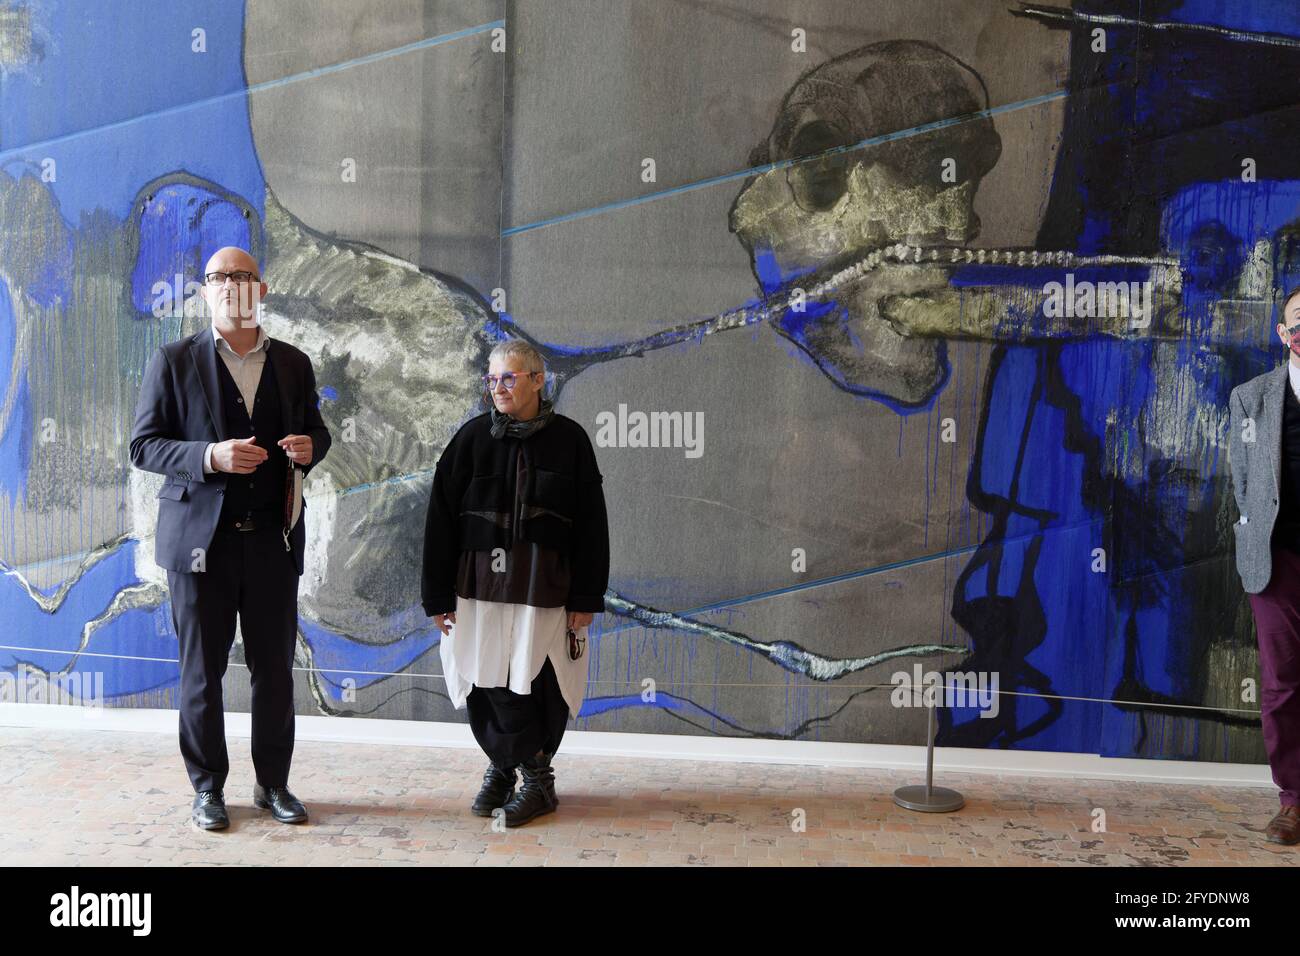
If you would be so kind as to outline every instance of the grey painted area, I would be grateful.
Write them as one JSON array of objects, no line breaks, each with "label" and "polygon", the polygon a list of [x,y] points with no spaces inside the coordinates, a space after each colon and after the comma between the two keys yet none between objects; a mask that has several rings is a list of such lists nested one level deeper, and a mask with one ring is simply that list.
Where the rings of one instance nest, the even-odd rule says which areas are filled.
[{"label": "grey painted area", "polygon": [[[509,3],[510,32],[515,39],[508,146],[510,166],[505,223],[516,227],[746,169],[749,149],[767,135],[782,99],[803,72],[833,57],[870,43],[901,38],[925,38],[984,76],[992,106],[1023,101],[1061,88],[1068,64],[1066,36],[1013,17],[1002,0],[913,0],[901,4],[863,3],[858,0],[735,0],[658,0],[652,3],[564,0],[534,3]],[[1039,175],[1046,168],[1050,136],[1018,143]],[[658,167],[658,183],[640,182],[640,161],[654,156]],[[791,52],[791,31],[797,27],[807,30],[807,53]],[[1024,183],[1008,180],[1005,200],[1025,203]]]},{"label": "grey painted area", "polygon": [[[498,285],[502,115],[505,55],[490,52],[490,34],[481,33],[412,51],[393,53],[408,45],[503,19],[502,0],[479,0],[444,3],[427,0],[395,0],[383,4],[250,1],[245,33],[245,67],[250,85],[272,84],[249,97],[253,132],[268,184],[284,205],[313,230],[367,243],[428,269],[459,277],[486,291]],[[387,52],[373,61],[285,84],[272,83],[314,69]],[[356,161],[356,182],[343,182],[341,164],[345,158]]]}]

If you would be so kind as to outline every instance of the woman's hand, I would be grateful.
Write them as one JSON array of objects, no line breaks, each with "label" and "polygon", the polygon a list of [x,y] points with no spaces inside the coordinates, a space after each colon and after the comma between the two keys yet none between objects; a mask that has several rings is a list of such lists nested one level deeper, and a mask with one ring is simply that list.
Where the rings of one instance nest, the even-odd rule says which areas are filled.
[{"label": "woman's hand", "polygon": [[450,612],[445,614],[439,614],[434,616],[435,623],[444,636],[448,636],[451,633],[448,624],[455,625],[455,612]]},{"label": "woman's hand", "polygon": [[594,617],[593,613],[589,612],[574,612],[570,611],[567,616],[568,620],[568,627],[575,631],[584,626],[590,625]]}]

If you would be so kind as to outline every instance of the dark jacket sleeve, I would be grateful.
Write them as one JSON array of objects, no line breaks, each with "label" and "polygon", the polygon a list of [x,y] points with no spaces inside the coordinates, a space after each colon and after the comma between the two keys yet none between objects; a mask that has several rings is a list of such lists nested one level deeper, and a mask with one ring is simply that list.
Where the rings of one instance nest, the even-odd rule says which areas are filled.
[{"label": "dark jacket sleeve", "polygon": [[456,607],[455,576],[460,553],[458,509],[461,495],[457,489],[456,470],[459,447],[459,432],[447,445],[435,467],[425,525],[421,593],[423,609],[428,616],[454,612]]},{"label": "dark jacket sleeve", "polygon": [[130,445],[130,460],[136,468],[190,481],[205,482],[203,464],[208,440],[185,440],[180,437],[181,428],[177,402],[176,385],[171,366],[163,349],[159,348],[154,354],[145,371],[137,404]]},{"label": "dark jacket sleeve", "polygon": [[306,405],[304,415],[304,423],[305,433],[311,437],[313,453],[310,463],[302,467],[304,477],[309,474],[311,469],[325,457],[331,446],[332,439],[320,413],[319,407],[320,401],[312,365],[309,358],[305,358],[306,365],[305,369]]},{"label": "dark jacket sleeve", "polygon": [[607,515],[601,475],[592,445],[585,431],[580,430],[578,468],[578,505],[573,534],[574,544],[570,593],[565,605],[568,611],[599,613],[604,612],[609,570],[609,548]]}]

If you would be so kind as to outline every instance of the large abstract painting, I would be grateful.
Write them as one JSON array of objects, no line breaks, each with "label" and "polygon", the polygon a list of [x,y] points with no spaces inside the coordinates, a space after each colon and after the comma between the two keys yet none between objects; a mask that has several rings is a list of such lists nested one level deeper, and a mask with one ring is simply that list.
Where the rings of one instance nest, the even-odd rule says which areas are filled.
[{"label": "large abstract painting", "polygon": [[[457,721],[438,673],[438,633],[418,604],[421,535],[433,468],[449,436],[483,406],[476,382],[496,341],[521,336],[542,350],[556,407],[589,430],[603,471],[613,558],[605,612],[592,628],[590,682],[578,729],[879,743],[923,743],[927,713],[902,686],[955,677],[979,691],[938,698],[938,744],[1220,761],[1261,762],[1253,627],[1232,559],[1227,393],[1284,358],[1271,339],[1280,294],[1300,281],[1300,14],[1290,2],[889,0],[796,2],[407,0],[82,3],[0,0],[0,655],[9,686],[49,699],[79,674],[113,707],[175,707],[176,655],[165,576],[151,560],[158,477],[131,469],[126,450],[141,372],[156,346],[206,325],[191,286],[208,253],[225,244],[249,247],[264,267],[267,330],[311,355],[334,447],[308,482],[308,563],[300,588],[296,690],[301,714]],[[225,683],[228,709],[248,706],[239,642]]]}]

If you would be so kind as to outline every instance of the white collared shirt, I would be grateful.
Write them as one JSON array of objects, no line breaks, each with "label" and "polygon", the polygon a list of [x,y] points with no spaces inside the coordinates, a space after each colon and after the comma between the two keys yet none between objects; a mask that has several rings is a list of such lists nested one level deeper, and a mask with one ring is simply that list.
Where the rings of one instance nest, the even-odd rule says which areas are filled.
[{"label": "white collared shirt", "polygon": [[[264,327],[259,325],[257,343],[243,357],[239,356],[213,323],[211,327],[217,354],[224,362],[239,390],[245,408],[250,417],[266,358],[269,339]],[[205,451],[203,468],[206,473],[215,473],[211,458],[215,443],[209,443]]]}]

